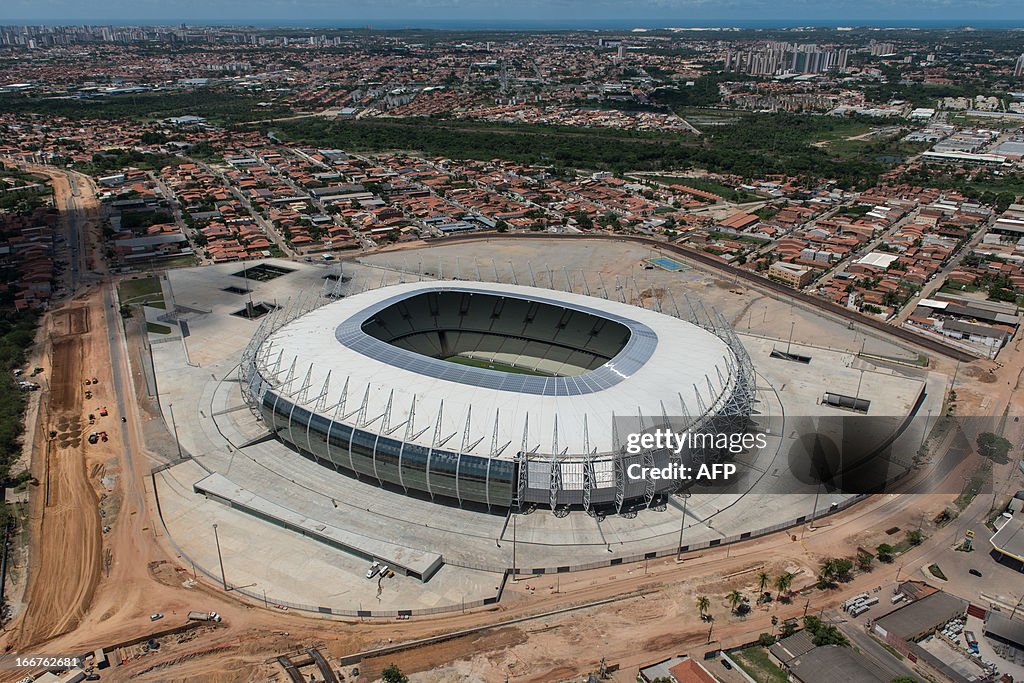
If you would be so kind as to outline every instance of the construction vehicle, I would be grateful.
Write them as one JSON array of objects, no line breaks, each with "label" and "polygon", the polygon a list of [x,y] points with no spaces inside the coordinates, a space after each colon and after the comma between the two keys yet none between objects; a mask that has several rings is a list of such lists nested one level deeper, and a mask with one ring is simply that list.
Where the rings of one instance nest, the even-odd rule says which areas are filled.
[{"label": "construction vehicle", "polygon": [[209,621],[220,622],[221,618],[219,614],[215,612],[208,612],[192,611],[188,613],[187,619],[194,621]]},{"label": "construction vehicle", "polygon": [[108,412],[106,407],[104,406],[99,409],[99,416],[104,417],[108,416]]},{"label": "construction vehicle", "polygon": [[89,434],[88,439],[88,443],[92,444],[96,444],[99,438],[99,434],[97,432],[93,432]]}]

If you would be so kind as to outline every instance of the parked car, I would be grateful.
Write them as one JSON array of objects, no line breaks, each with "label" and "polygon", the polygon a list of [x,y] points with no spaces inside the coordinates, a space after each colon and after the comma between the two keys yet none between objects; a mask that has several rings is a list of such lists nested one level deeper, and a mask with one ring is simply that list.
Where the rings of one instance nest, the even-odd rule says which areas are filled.
[{"label": "parked car", "polygon": [[984,575],[978,570],[973,568],[969,570],[969,574],[970,574],[977,577],[981,577]]},{"label": "parked car", "polygon": [[381,569],[379,561],[374,561],[371,565],[367,571],[366,576],[367,579],[372,579]]},{"label": "parked car", "polygon": [[150,617],[151,621],[156,621],[161,619],[165,616],[161,613],[152,613]]}]

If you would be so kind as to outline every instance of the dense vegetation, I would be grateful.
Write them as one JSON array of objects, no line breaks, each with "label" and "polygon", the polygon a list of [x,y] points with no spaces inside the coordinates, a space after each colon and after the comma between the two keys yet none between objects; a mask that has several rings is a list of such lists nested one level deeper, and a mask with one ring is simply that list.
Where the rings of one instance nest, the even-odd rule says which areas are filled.
[{"label": "dense vegetation", "polygon": [[35,330],[36,316],[34,312],[0,312],[0,479],[6,486],[17,482],[12,481],[10,469],[21,453],[20,438],[23,431],[23,413],[25,402],[25,395],[18,387],[12,371],[24,365],[26,350],[32,346]]},{"label": "dense vegetation", "polygon": [[496,158],[525,163],[611,171],[681,169],[696,166],[716,172],[731,173],[752,178],[775,174],[803,175],[836,179],[844,187],[872,185],[887,165],[875,159],[839,159],[813,142],[834,137],[837,131],[849,129],[850,121],[829,117],[776,114],[749,114],[733,125],[717,127],[702,137],[605,129],[566,129],[557,127],[456,122],[432,119],[333,121],[309,118],[276,123],[272,131],[287,140],[360,151],[408,150],[449,157],[487,160]]},{"label": "dense vegetation", "polygon": [[187,115],[201,116],[215,123],[225,124],[265,119],[289,115],[290,109],[280,105],[260,107],[258,98],[217,88],[198,88],[200,89],[146,93],[134,95],[117,95],[84,99],[72,98],[45,98],[36,96],[14,95],[0,95],[0,111],[16,113],[33,113],[77,119],[159,119]]},{"label": "dense vegetation", "polygon": [[133,150],[112,149],[93,154],[91,162],[84,164],[77,164],[76,168],[82,172],[97,176],[131,167],[150,170],[158,170],[166,166],[181,162],[183,158],[172,155],[147,153]]},{"label": "dense vegetation", "polygon": [[732,81],[747,80],[745,76],[729,73],[716,73],[702,76],[696,79],[691,86],[673,86],[656,88],[650,96],[656,102],[672,107],[695,107],[715,105],[721,101],[721,94],[719,90],[719,83],[726,81]]}]

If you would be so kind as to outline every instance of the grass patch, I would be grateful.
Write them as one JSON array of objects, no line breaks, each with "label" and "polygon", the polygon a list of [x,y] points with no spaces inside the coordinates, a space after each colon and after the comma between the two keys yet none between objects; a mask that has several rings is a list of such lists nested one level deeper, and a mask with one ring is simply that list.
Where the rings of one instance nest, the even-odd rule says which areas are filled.
[{"label": "grass patch", "polygon": [[849,129],[850,123],[832,117],[744,112],[736,115],[736,122],[708,130],[702,137],[661,132],[458,121],[435,119],[369,119],[337,121],[311,118],[274,122],[271,127],[263,125],[250,127],[261,132],[271,132],[286,142],[335,147],[352,151],[416,150],[428,156],[487,160],[496,158],[523,163],[548,165],[560,169],[603,169],[624,173],[639,170],[653,171],[698,168],[750,177],[763,177],[770,174],[805,175],[835,179],[840,188],[865,187],[876,183],[878,175],[894,164],[860,156],[842,159],[812,142]]},{"label": "grass patch", "polygon": [[121,281],[118,290],[119,299],[122,305],[140,304],[144,302],[157,307],[163,307],[163,300],[161,284],[158,277],[147,277]]},{"label": "grass patch", "polygon": [[151,322],[146,323],[147,332],[157,334],[161,334],[165,335],[170,334],[172,330],[169,326]]},{"label": "grass patch", "polygon": [[872,130],[872,126],[866,123],[858,121],[844,121],[817,139],[818,143],[834,141],[865,134]]},{"label": "grass patch", "polygon": [[842,160],[851,160],[880,157],[896,157],[903,159],[927,149],[928,145],[921,143],[906,143],[893,138],[871,137],[857,140],[845,139],[839,139],[826,143],[824,147],[833,157]]},{"label": "grass patch", "polygon": [[966,484],[963,490],[953,503],[959,512],[963,512],[971,503],[983,489],[988,480],[991,473],[991,464],[986,462],[978,466],[972,474],[971,478]]},{"label": "grass patch", "polygon": [[647,180],[668,185],[682,185],[697,190],[713,193],[730,202],[739,203],[764,200],[765,197],[740,189],[735,189],[712,181],[688,177],[665,175],[657,175],[655,176],[633,176],[639,181]]},{"label": "grass patch", "polygon": [[730,658],[738,664],[750,677],[759,682],[763,681],[767,683],[788,683],[788,675],[770,660],[766,648],[759,646],[755,646],[729,653]]},{"label": "grass patch", "polygon": [[162,289],[158,278],[154,277],[147,277],[143,278],[138,278],[122,281],[119,287],[119,295],[129,298],[133,298],[146,295],[162,295]]},{"label": "grass patch", "polygon": [[11,94],[0,96],[0,111],[16,113],[36,113],[48,116],[62,116],[77,120],[84,119],[130,119],[148,121],[187,114],[205,117],[218,125],[284,116],[293,113],[290,108],[282,104],[265,107],[257,106],[262,99],[235,90],[210,87],[79,99],[71,98],[44,97],[33,95]]},{"label": "grass patch", "polygon": [[492,361],[461,356],[452,356],[443,360],[457,364],[481,368],[514,374],[521,374],[535,376],[551,377],[553,375],[535,370],[510,365]]},{"label": "grass patch", "polygon": [[196,257],[192,255],[186,254],[178,256],[166,258],[145,260],[132,264],[132,266],[141,270],[149,270],[156,269],[165,270],[175,268],[181,268],[192,267],[197,264]]},{"label": "grass patch", "polygon": [[938,565],[933,563],[934,564],[929,565],[928,568],[929,573],[936,578],[944,581],[948,580],[947,578]]}]

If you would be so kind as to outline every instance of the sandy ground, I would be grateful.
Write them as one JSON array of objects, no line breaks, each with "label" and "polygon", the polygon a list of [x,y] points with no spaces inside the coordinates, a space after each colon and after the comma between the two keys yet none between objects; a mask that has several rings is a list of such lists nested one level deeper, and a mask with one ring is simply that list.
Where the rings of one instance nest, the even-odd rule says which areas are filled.
[{"label": "sandy ground", "polygon": [[19,625],[16,647],[25,648],[70,630],[77,625],[93,594],[100,563],[100,522],[97,510],[97,495],[89,483],[86,449],[87,421],[83,415],[83,345],[88,336],[89,308],[76,303],[49,316],[52,376],[48,401],[48,422],[43,428],[48,434],[38,441],[37,453],[41,456],[33,464],[33,473],[40,484],[31,502],[33,521],[38,521],[26,598],[29,607]]}]

